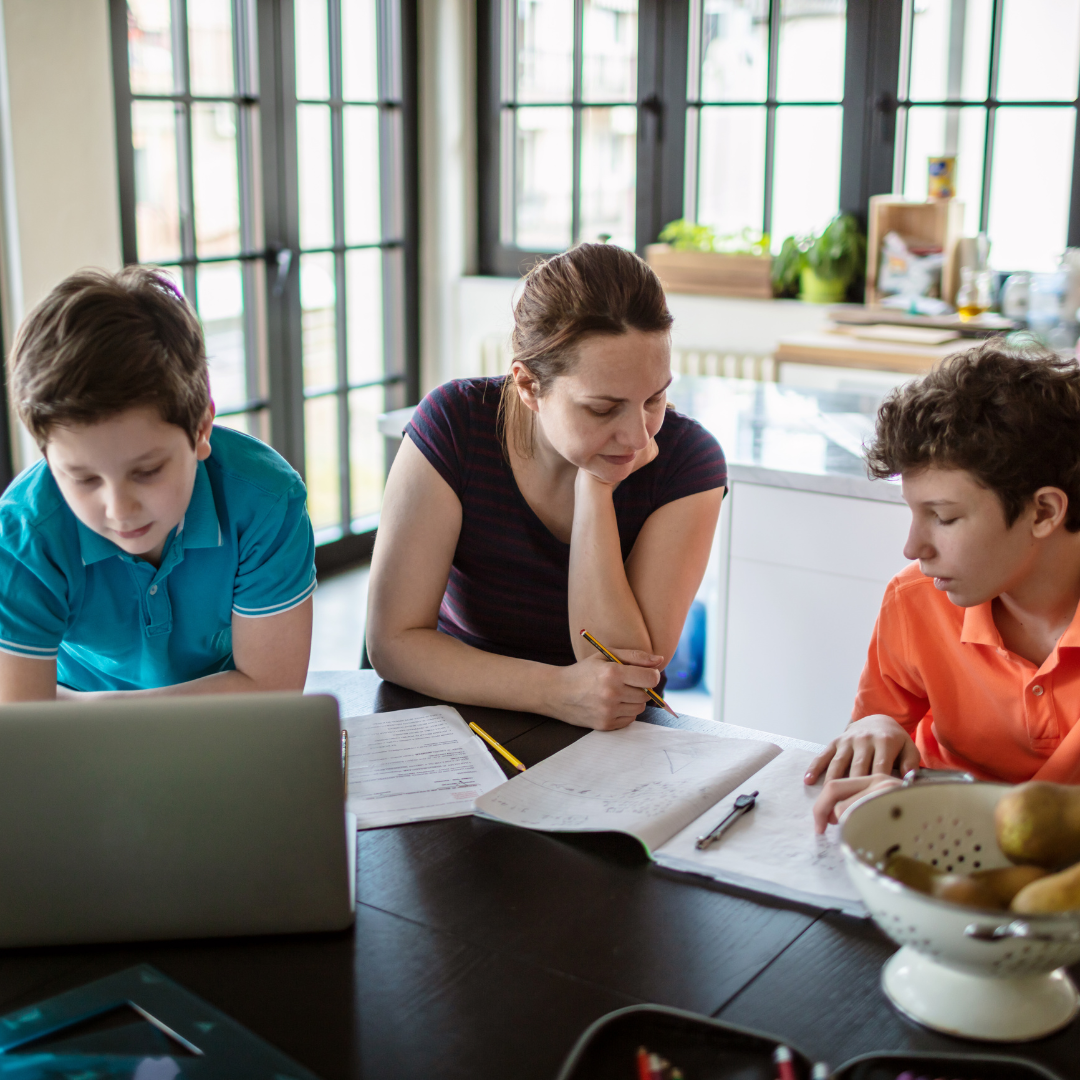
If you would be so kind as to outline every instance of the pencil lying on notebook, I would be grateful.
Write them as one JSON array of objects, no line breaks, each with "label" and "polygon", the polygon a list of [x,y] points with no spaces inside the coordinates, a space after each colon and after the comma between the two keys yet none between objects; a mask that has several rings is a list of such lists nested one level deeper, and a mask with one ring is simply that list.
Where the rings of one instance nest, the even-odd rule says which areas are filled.
[{"label": "pencil lying on notebook", "polygon": [[[582,628],[581,635],[611,662],[621,665],[625,663],[619,659],[586,630]],[[667,704],[661,696],[652,689],[645,687],[645,691],[655,704],[669,712],[673,716],[678,717],[677,713]]]}]

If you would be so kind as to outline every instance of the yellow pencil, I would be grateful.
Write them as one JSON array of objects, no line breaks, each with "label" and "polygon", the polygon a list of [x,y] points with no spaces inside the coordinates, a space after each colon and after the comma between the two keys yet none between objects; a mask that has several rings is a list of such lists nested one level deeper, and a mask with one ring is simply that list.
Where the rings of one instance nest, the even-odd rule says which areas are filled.
[{"label": "yellow pencil", "polygon": [[[625,663],[619,659],[586,630],[582,629],[580,633],[584,638],[598,650],[611,662],[621,665]],[[645,691],[655,704],[664,709],[677,718],[678,714],[666,703],[662,697],[651,688],[645,687]]]},{"label": "yellow pencil", "polygon": [[469,727],[473,730],[497,752],[502,756],[511,764],[520,771],[526,771],[526,766],[500,744],[477,724],[473,722],[469,722]]}]

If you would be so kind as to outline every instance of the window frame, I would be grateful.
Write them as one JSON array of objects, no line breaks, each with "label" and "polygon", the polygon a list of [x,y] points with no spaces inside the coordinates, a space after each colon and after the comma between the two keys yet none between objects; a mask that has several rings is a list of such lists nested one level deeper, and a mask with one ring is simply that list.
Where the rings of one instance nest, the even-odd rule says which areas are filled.
[{"label": "window frame", "polygon": [[912,100],[910,96],[910,60],[914,33],[913,0],[905,0],[896,86],[904,78],[906,94],[897,99],[897,153],[894,168],[894,187],[902,191],[906,152],[907,126],[911,109],[934,108],[982,108],[985,113],[985,124],[978,228],[984,233],[988,228],[995,157],[994,150],[996,121],[1000,109],[1021,108],[1074,109],[1074,147],[1066,247],[1080,246],[1080,84],[1073,100],[1045,100],[1003,99],[997,94],[1003,36],[1004,0],[991,0],[990,55],[988,59],[987,93],[983,99],[946,98],[935,100]]},{"label": "window frame", "polygon": [[[189,110],[193,101],[234,99],[238,109],[258,109],[257,142],[253,131],[238,141],[242,242],[240,255],[198,257],[184,214],[186,192],[181,188],[182,256],[156,265],[181,267],[187,289],[199,264],[240,261],[252,278],[253,304],[245,303],[248,386],[264,382],[267,394],[221,414],[264,414],[268,419],[268,442],[303,476],[305,472],[305,400],[304,389],[300,279],[300,222],[293,0],[232,0],[234,29],[247,26],[257,63],[257,91],[248,73],[238,68],[235,95],[132,94],[129,77],[126,0],[110,0],[122,253],[124,265],[137,263],[135,167],[132,137],[132,102],[143,99],[172,100]],[[372,244],[345,244],[342,208],[341,96],[330,98],[334,192],[334,243],[323,250],[334,254],[337,291],[337,383],[322,392],[338,397],[341,522],[317,548],[316,563],[323,572],[370,555],[377,518],[355,519],[349,509],[348,392],[382,384],[393,397],[386,409],[416,403],[420,397],[418,119],[417,82],[417,0],[379,0],[380,85],[378,99],[383,188],[391,187],[401,235]],[[383,377],[352,385],[348,378],[341,265],[346,251],[371,247],[401,252],[400,292],[384,277],[384,309],[394,308],[393,319],[386,319]],[[384,139],[396,127],[401,167],[389,166]],[[340,34],[340,0],[329,0],[330,34]],[[186,0],[171,0],[173,24],[186,26]],[[242,243],[258,231],[253,229],[255,213],[264,240],[261,248]],[[386,439],[386,470],[391,464],[397,440]],[[331,39],[332,55],[340,55],[340,36]],[[399,62],[384,64],[385,49]],[[390,200],[383,199],[384,226]],[[339,64],[333,89],[341,86]],[[179,166],[190,174],[190,159]],[[257,175],[255,188],[244,180]]]},{"label": "window frame", "polygon": [[[691,0],[642,0],[639,8],[637,250],[640,255],[667,222],[684,216],[687,113],[700,102],[689,98],[687,77],[690,52]],[[852,213],[865,225],[869,196],[891,191],[900,46],[902,0],[848,0],[841,144],[839,211]],[[554,254],[508,247],[500,242],[500,85],[501,40],[500,17],[502,0],[478,0],[478,205],[480,273],[517,277],[538,260]],[[766,105],[773,124],[777,105],[775,90],[777,34],[770,34],[770,90]],[[771,0],[769,20],[772,31],[779,20],[779,0]],[[772,210],[766,202],[765,222]]]},{"label": "window frame", "polygon": [[[637,116],[635,232],[637,250],[643,251],[667,221],[680,215],[683,196],[685,133],[686,38],[690,0],[639,0],[638,19]],[[481,274],[516,277],[528,271],[530,266],[557,253],[524,249],[501,242],[502,189],[501,130],[504,114],[517,106],[502,100],[503,13],[509,0],[477,0],[478,54],[477,87],[478,127],[479,264]],[[574,166],[572,206],[572,231],[576,231],[580,215],[580,187],[579,176],[581,112],[594,104],[582,101],[580,86],[582,1],[575,0],[575,73],[572,106],[574,113]]]}]

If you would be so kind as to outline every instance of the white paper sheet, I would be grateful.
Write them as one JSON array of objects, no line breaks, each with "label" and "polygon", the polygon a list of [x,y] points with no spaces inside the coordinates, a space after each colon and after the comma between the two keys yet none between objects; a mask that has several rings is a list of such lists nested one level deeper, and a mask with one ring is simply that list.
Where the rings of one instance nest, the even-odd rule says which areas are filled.
[{"label": "white paper sheet", "polygon": [[446,705],[344,718],[341,722],[349,737],[348,792],[347,809],[356,814],[359,829],[472,814],[476,798],[506,780],[484,743],[472,732],[456,710]]},{"label": "white paper sheet", "polygon": [[762,741],[727,739],[635,721],[619,731],[595,731],[477,800],[477,811],[518,826],[551,831],[622,831],[638,837],[651,852],[778,754],[780,748]]},{"label": "white paper sheet", "polygon": [[[790,747],[735,791],[686,827],[655,853],[658,864],[672,869],[699,874],[752,889],[825,908],[836,908],[858,916],[866,913],[846,870],[835,829],[824,836],[815,834],[811,811],[822,786],[807,787],[801,780],[815,754]],[[742,790],[760,792],[754,808],[705,851],[696,850],[696,837],[706,834],[725,817]]]}]

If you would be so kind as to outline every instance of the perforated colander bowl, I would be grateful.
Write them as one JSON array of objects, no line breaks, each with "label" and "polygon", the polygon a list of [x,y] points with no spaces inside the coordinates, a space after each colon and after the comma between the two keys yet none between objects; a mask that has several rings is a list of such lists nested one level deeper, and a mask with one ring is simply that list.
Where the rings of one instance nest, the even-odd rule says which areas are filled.
[{"label": "perforated colander bowl", "polygon": [[[962,873],[1011,865],[997,845],[993,816],[998,799],[1011,788],[1003,784],[956,782],[915,783],[875,795],[853,806],[842,819],[840,835],[848,872],[875,922],[893,940],[905,948],[888,963],[883,979],[888,996],[904,1011],[930,1026],[982,1038],[1031,1038],[1061,1026],[1076,1013],[1077,994],[1065,973],[1054,970],[1080,961],[1080,912],[1049,916],[1019,916],[960,905],[926,895],[885,875],[874,866],[895,852],[917,859],[944,871]],[[1005,999],[1026,1002],[1035,1020],[996,1027],[988,1021],[984,1030],[974,1031],[967,1019],[941,1022],[936,1013],[953,1011],[952,998],[959,995],[987,998],[967,1004],[990,1015],[1005,1008]],[[1055,1000],[1058,1017],[1050,1027],[1038,1022],[1038,1014],[1050,1012],[1045,995]]]}]

